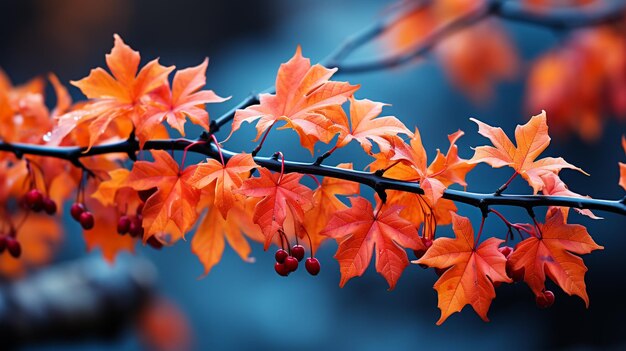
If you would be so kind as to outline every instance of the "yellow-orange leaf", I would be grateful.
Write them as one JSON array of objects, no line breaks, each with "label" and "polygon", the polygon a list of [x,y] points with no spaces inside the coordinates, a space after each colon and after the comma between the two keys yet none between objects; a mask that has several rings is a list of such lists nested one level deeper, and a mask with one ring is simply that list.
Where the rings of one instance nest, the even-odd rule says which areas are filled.
[{"label": "yellow-orange leaf", "polygon": [[251,106],[243,110],[237,110],[233,122],[231,134],[240,128],[243,122],[251,123],[258,120],[256,127],[258,140],[262,133],[279,120],[283,120],[288,122],[286,126],[295,130],[301,138],[302,144],[313,153],[313,146],[316,141],[329,142],[335,134],[327,128],[333,123],[325,117],[323,110],[330,107],[343,104],[359,87],[345,82],[330,81],[331,76],[335,73],[337,69],[328,69],[318,64],[311,66],[310,60],[302,56],[300,47],[298,47],[295,54],[288,62],[281,65],[276,78],[276,95],[260,94],[260,104]]},{"label": "yellow-orange leaf", "polygon": [[[325,177],[320,185],[313,193],[313,208],[305,213],[304,221],[302,224],[304,229],[311,239],[312,252],[316,252],[318,247],[325,240],[329,238],[320,234],[322,232],[333,215],[339,211],[347,209],[347,206],[337,198],[337,195],[345,195],[343,196],[356,195],[359,193],[359,184],[354,182],[329,177]],[[352,164],[340,164],[336,167],[346,169],[352,169]],[[298,235],[303,238],[307,235],[302,233]]]},{"label": "yellow-orange leaf", "polygon": [[[183,236],[195,223],[198,215],[196,209],[200,196],[200,191],[187,182],[195,171],[196,166],[190,166],[181,171],[177,163],[166,151],[158,150],[152,150],[153,162],[141,161],[135,162],[128,179],[129,186],[136,190],[158,189],[146,200],[143,212],[144,241],[154,235],[167,243],[174,243]],[[169,238],[164,237],[165,233],[170,234]],[[172,227],[176,229],[172,231]]]},{"label": "yellow-orange leaf", "polygon": [[546,274],[567,293],[581,297],[588,307],[589,300],[586,290],[584,276],[587,269],[579,255],[585,254],[604,248],[595,243],[584,226],[575,224],[567,224],[561,211],[552,208],[547,214],[545,224],[540,224],[538,236],[532,236],[517,244],[513,253],[509,258],[510,268],[514,271],[524,270],[524,280],[536,296],[542,294],[545,287]]},{"label": "yellow-orange leaf", "polygon": [[491,302],[495,297],[494,282],[513,282],[506,274],[506,258],[498,250],[498,246],[504,241],[493,237],[486,240],[476,247],[474,233],[469,219],[452,213],[452,222],[455,238],[440,238],[436,239],[423,257],[415,262],[427,266],[446,270],[433,287],[438,293],[438,306],[441,311],[441,317],[436,324],[441,325],[451,314],[461,311],[465,305],[470,304],[476,312],[483,320],[488,321],[487,315]]},{"label": "yellow-orange leaf", "polygon": [[469,162],[474,163],[484,162],[495,168],[510,166],[525,179],[533,189],[535,194],[545,187],[540,175],[550,172],[557,173],[564,168],[574,169],[587,174],[579,168],[568,163],[562,158],[547,157],[536,161],[535,160],[548,146],[551,139],[548,134],[548,127],[546,121],[546,114],[544,110],[542,113],[531,118],[529,122],[524,125],[518,125],[515,131],[516,147],[501,128],[492,127],[476,119],[471,118],[479,127],[479,133],[489,139],[494,146],[480,146],[475,149],[475,154]]},{"label": "yellow-orange leaf", "polygon": [[249,172],[257,166],[250,154],[242,153],[234,156],[224,165],[214,159],[207,159],[207,162],[197,165],[195,171],[187,182],[197,188],[204,188],[214,183],[215,204],[225,220],[229,210],[234,207],[237,199],[243,196],[235,191],[241,187],[244,180],[243,175],[249,175]]},{"label": "yellow-orange leaf", "polygon": [[332,127],[340,133],[337,142],[337,147],[343,147],[353,140],[358,141],[362,147],[367,153],[371,153],[372,145],[372,141],[378,145],[381,152],[385,153],[389,152],[391,145],[388,138],[395,135],[402,134],[412,136],[412,134],[400,120],[392,116],[379,117],[385,104],[365,99],[359,100],[350,97],[350,126],[343,109],[339,107],[333,110],[328,116],[335,123]]},{"label": "yellow-orange leaf", "polygon": [[251,249],[242,231],[254,237],[258,237],[261,235],[258,226],[252,225],[251,219],[251,215],[246,209],[244,204],[237,204],[229,210],[226,220],[222,215],[217,206],[210,206],[205,216],[197,229],[191,242],[191,247],[192,251],[198,258],[204,266],[204,275],[208,274],[210,271],[221,259],[225,245],[225,239],[237,254],[245,261],[252,262],[253,260],[250,256]]}]

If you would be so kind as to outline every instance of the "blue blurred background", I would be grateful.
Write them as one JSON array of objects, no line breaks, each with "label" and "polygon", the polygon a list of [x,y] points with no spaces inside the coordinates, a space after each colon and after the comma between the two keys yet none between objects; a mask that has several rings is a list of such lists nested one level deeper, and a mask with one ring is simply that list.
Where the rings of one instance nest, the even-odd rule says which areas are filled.
[{"label": "blue blurred background", "polygon": [[[329,243],[318,252],[323,272],[316,278],[301,270],[285,279],[276,275],[273,268],[273,252],[263,252],[261,245],[253,245],[254,264],[244,263],[228,247],[220,264],[206,277],[198,280],[203,270],[186,241],[160,251],[140,247],[137,254],[148,257],[157,267],[160,290],[178,304],[190,320],[197,350],[253,349],[343,349],[376,350],[425,348],[452,349],[626,349],[626,304],[621,300],[626,283],[623,277],[626,218],[601,213],[607,219],[596,222],[572,213],[571,221],[588,225],[590,233],[605,250],[584,257],[589,270],[586,277],[591,303],[588,310],[578,297],[570,297],[549,283],[556,296],[556,304],[548,310],[537,310],[531,290],[521,284],[501,286],[489,312],[491,323],[483,323],[469,307],[449,318],[443,326],[434,326],[439,315],[436,294],[432,287],[437,278],[433,271],[411,266],[406,270],[394,291],[388,293],[385,281],[371,267],[363,277],[353,279],[340,290],[338,264],[332,258],[337,245]],[[206,56],[210,57],[207,87],[233,99],[219,106],[209,106],[210,115],[216,118],[250,93],[272,85],[279,64],[290,58],[299,43],[313,62],[321,60],[347,37],[376,20],[390,3],[373,0],[263,1],[132,1],[32,0],[0,3],[0,66],[18,83],[36,75],[54,71],[64,83],[85,77],[91,68],[104,65],[104,55],[112,49],[113,33],[119,33],[130,46],[140,51],[144,62],[159,56],[162,63],[182,68],[199,64]],[[559,42],[559,34],[527,25],[504,23],[525,63],[515,80],[499,84],[491,101],[476,105],[450,84],[438,63],[429,58],[417,64],[376,73],[340,76],[344,80],[363,85],[356,96],[389,103],[384,113],[398,117],[410,128],[419,127],[430,157],[434,157],[436,148],[447,149],[447,135],[460,128],[467,133],[459,142],[462,157],[468,158],[473,154],[469,147],[485,143],[468,118],[473,116],[511,132],[531,116],[524,111],[525,75],[528,61]],[[625,194],[618,184],[618,163],[626,158],[619,144],[625,126],[610,119],[601,139],[590,145],[574,137],[555,138],[545,155],[562,157],[590,173],[591,177],[565,170],[561,175],[573,191],[594,197],[616,199]],[[141,347],[132,329],[113,340],[30,346],[28,350],[135,350]],[[510,170],[492,170],[481,164],[468,176],[471,191],[490,192],[509,178]],[[273,132],[263,152],[283,151],[289,159],[310,161],[309,151],[293,147],[297,142],[291,131]],[[87,253],[77,224],[67,220],[67,237],[58,261],[72,260]],[[354,162],[356,168],[363,168],[370,160],[355,146],[336,152],[330,162]],[[247,126],[226,144],[233,151],[252,150],[252,128]],[[492,235],[504,235],[505,227],[495,219],[489,219],[485,231]],[[524,211],[502,209],[514,221],[527,221]],[[527,193],[531,190],[520,180],[508,190],[512,193]],[[478,220],[479,210],[461,206],[460,213]],[[365,50],[353,59],[367,59],[372,51]],[[80,92],[72,87],[74,98],[80,98]],[[449,227],[440,232],[449,236]]]}]

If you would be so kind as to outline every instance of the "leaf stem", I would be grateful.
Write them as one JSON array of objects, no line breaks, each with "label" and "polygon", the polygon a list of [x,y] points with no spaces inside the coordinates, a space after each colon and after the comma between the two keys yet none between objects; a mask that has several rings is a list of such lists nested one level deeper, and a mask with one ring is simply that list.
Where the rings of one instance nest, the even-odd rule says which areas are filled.
[{"label": "leaf stem", "polygon": [[501,195],[508,187],[511,183],[519,174],[516,170],[511,177],[499,188],[495,191],[494,195]]}]

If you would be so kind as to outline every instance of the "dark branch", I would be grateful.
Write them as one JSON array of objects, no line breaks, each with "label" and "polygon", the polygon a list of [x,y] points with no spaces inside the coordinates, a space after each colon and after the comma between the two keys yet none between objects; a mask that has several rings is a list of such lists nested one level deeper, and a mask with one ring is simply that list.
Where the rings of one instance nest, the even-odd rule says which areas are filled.
[{"label": "dark branch", "polygon": [[503,1],[496,1],[500,6],[493,6],[493,14],[503,19],[535,25],[548,27],[556,29],[573,29],[600,25],[623,20],[626,15],[626,1],[605,1],[600,5],[595,4],[584,6],[557,8],[543,8],[539,9],[526,6],[521,2]]},{"label": "dark branch", "polygon": [[[626,216],[626,204],[620,200],[611,200],[533,195],[499,195],[447,189],[443,194],[443,198],[473,206],[485,210],[492,206],[506,206],[519,207],[528,210],[535,207],[548,206],[558,206],[581,209],[601,210]],[[409,192],[417,194],[425,194],[418,183],[398,180],[380,176],[374,172],[367,172],[301,162],[285,161],[283,170],[287,173],[298,173],[329,177],[347,180],[362,184],[370,187],[379,193],[388,190],[395,190]],[[0,150],[68,159],[114,153],[114,152],[133,153],[138,152],[138,144],[129,140],[105,145],[94,146],[87,152],[86,148],[74,147],[50,147],[21,144],[0,144]],[[219,160],[219,152],[214,144],[198,143],[194,144],[194,140],[185,139],[149,140],[144,146],[144,150],[183,150],[189,146],[188,151],[195,152]],[[255,162],[261,166],[277,172],[281,170],[281,161],[270,157],[254,157]],[[222,153],[226,161],[237,153],[221,148]]]}]

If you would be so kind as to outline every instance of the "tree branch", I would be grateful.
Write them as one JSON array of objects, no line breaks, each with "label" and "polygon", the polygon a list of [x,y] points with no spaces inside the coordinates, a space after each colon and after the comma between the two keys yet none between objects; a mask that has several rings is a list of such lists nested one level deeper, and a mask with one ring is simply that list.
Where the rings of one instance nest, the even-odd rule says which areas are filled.
[{"label": "tree branch", "polygon": [[[622,215],[626,215],[626,203],[622,200],[612,200],[535,195],[498,195],[491,193],[476,193],[458,190],[446,189],[443,198],[473,206],[485,210],[492,206],[507,206],[523,208],[530,211],[533,207],[552,206],[558,206],[581,209],[599,210]],[[395,190],[409,192],[417,194],[424,194],[423,190],[418,183],[393,179],[377,175],[376,172],[368,172],[345,169],[329,166],[290,161],[284,161],[284,173],[297,173],[336,178],[355,182],[368,186],[380,194],[384,194],[386,190]],[[88,152],[86,148],[76,147],[51,147],[22,144],[0,144],[0,150],[65,159],[71,159],[113,153],[118,152],[132,154],[139,151],[138,143],[132,139],[104,145],[93,146]],[[201,154],[219,161],[220,157],[217,147],[211,143],[198,143],[194,140],[186,139],[149,140],[145,145],[143,150],[186,150]],[[270,157],[254,157],[255,162],[261,166],[277,172],[281,171],[281,161]],[[226,162],[237,154],[222,147],[221,152]]]}]

